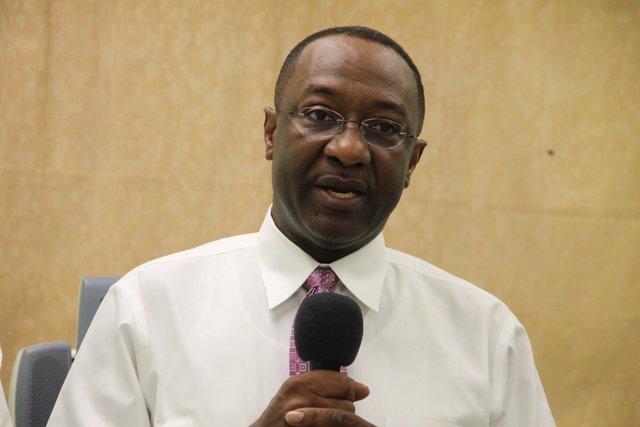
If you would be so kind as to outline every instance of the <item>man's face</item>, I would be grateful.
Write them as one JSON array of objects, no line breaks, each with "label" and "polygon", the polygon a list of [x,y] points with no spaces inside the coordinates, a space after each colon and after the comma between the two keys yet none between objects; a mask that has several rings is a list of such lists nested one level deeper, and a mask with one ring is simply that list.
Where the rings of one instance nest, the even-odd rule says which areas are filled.
[{"label": "man's face", "polygon": [[[275,224],[286,236],[318,261],[328,263],[343,257],[367,244],[379,234],[398,202],[426,144],[407,137],[398,147],[389,150],[369,145],[363,138],[356,123],[347,123],[343,131],[330,138],[320,139],[302,134],[294,121],[302,119],[267,108],[265,123],[266,158],[273,161],[272,174],[274,196],[272,213]],[[339,112],[345,119],[360,121],[371,118],[385,118],[400,123],[414,136],[421,127],[415,79],[409,67],[395,51],[378,43],[343,35],[335,35],[314,41],[300,54],[293,73],[286,84],[279,109],[296,112],[306,107],[320,106]]]}]

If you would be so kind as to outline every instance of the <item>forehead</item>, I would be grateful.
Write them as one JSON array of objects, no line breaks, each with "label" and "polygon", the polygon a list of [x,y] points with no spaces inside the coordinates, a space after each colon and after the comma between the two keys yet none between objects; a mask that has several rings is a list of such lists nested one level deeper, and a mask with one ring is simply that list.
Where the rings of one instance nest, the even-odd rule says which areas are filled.
[{"label": "forehead", "polygon": [[300,54],[284,91],[284,97],[292,101],[316,92],[339,98],[343,101],[356,102],[360,104],[400,104],[406,111],[406,115],[415,115],[418,111],[417,90],[416,81],[412,71],[402,57],[391,48],[373,41],[345,35],[335,35],[316,40],[308,45]]}]

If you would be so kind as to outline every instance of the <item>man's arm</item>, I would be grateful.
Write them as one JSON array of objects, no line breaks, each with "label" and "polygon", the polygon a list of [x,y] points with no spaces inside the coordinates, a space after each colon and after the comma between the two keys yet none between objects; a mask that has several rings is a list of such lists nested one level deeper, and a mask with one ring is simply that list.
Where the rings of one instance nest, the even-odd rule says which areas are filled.
[{"label": "man's arm", "polygon": [[79,427],[88,425],[133,426],[142,427],[151,425],[147,409],[140,384],[137,369],[137,359],[141,356],[136,352],[135,338],[135,321],[126,297],[121,289],[114,286],[106,296],[94,318],[61,391],[48,423],[49,426]]},{"label": "man's arm", "polygon": [[[9,411],[2,386],[0,383],[0,427],[12,427],[12,421],[10,417]],[[2,366],[2,351],[0,348],[0,370]]]},{"label": "man's arm", "polygon": [[491,426],[546,427],[555,427],[555,423],[548,403],[534,362],[533,353],[529,339],[523,326],[514,319],[506,324],[499,341],[493,372],[493,392],[492,399],[493,415],[491,421]]}]

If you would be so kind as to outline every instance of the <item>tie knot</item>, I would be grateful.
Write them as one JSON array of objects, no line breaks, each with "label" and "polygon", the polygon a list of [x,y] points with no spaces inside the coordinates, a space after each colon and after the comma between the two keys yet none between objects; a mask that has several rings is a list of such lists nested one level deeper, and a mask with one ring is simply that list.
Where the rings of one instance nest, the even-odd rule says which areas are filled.
[{"label": "tie knot", "polygon": [[311,291],[311,293],[322,293],[331,292],[338,282],[338,278],[334,271],[329,266],[319,266],[311,273],[305,282],[304,286],[307,291]]}]

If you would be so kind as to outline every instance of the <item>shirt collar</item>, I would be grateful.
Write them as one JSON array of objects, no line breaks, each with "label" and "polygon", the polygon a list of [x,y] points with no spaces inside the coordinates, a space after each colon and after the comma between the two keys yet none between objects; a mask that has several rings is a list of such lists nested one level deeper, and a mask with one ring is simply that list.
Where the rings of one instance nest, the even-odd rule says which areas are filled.
[{"label": "shirt collar", "polygon": [[[263,279],[269,310],[275,307],[290,297],[304,282],[313,270],[320,264],[286,237],[276,226],[271,215],[271,207],[268,212],[257,236],[256,244],[258,265]],[[328,265],[332,268],[346,288],[366,306],[377,312],[379,308],[381,292],[387,268],[386,250],[383,236],[381,232],[376,238],[359,250]]]}]

